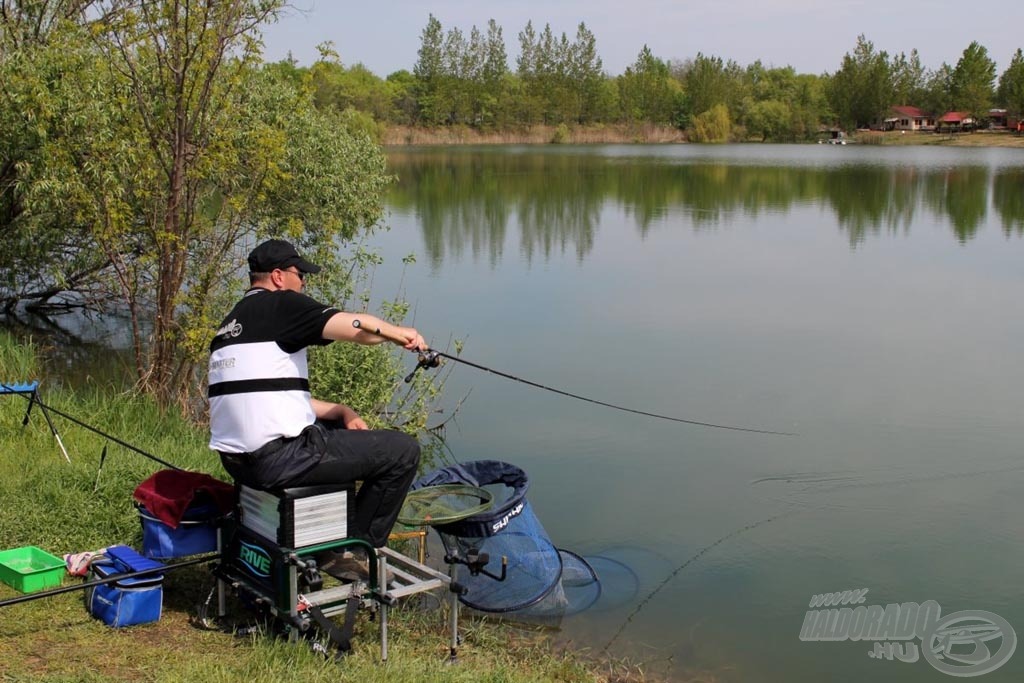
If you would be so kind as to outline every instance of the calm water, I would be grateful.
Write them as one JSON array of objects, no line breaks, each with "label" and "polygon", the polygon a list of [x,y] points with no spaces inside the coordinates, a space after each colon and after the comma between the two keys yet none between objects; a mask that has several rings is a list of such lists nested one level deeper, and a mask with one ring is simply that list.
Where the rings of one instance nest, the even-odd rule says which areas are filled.
[{"label": "calm water", "polygon": [[[799,638],[812,594],[867,587],[866,605],[936,601],[944,614],[983,609],[1005,618],[1024,638],[1024,556],[1023,365],[1024,225],[1024,153],[1013,150],[752,146],[624,146],[394,151],[389,158],[400,181],[389,198],[391,231],[374,239],[388,261],[375,278],[381,296],[400,279],[402,256],[415,252],[418,262],[404,273],[405,294],[415,304],[415,323],[437,347],[460,338],[467,359],[551,386],[638,409],[709,422],[794,432],[789,438],[681,425],[585,404],[459,366],[448,384],[448,405],[469,394],[447,434],[455,458],[510,460],[531,474],[530,501],[556,545],[590,556],[612,557],[629,565],[637,577],[613,576],[597,607],[563,622],[558,637],[682,679],[703,674],[722,681],[950,681],[923,658],[913,664],[867,656],[875,641],[805,642]],[[1016,681],[1024,678],[1024,651],[981,680]],[[993,655],[1004,640],[987,642]]]}]

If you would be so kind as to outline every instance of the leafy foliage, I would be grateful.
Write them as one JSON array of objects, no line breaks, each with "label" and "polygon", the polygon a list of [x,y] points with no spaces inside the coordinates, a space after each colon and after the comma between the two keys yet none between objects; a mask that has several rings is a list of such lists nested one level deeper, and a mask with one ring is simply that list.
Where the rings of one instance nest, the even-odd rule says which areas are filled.
[{"label": "leafy foliage", "polygon": [[950,85],[953,104],[956,109],[969,112],[976,119],[987,118],[994,94],[994,84],[996,65],[988,56],[986,49],[974,40],[965,50],[953,71]]},{"label": "leafy foliage", "polygon": [[1015,115],[1019,117],[1024,113],[1024,54],[1019,47],[1014,54],[1008,67],[1000,77],[998,91],[998,98],[1001,104],[1011,111]]},{"label": "leafy foliage", "polygon": [[893,100],[895,92],[892,69],[887,53],[876,51],[873,43],[860,34],[853,53],[844,55],[841,68],[832,76],[828,92],[829,101],[841,124],[845,127],[866,127],[881,117],[888,107],[895,104]]},{"label": "leafy foliage", "polygon": [[692,136],[695,142],[721,143],[729,141],[731,134],[731,123],[727,107],[723,104],[716,104],[709,110],[699,115],[694,118]]},{"label": "leafy foliage", "polygon": [[643,120],[658,123],[669,123],[675,120],[681,107],[682,86],[671,77],[668,64],[653,56],[649,48],[645,45],[639,54],[635,63],[618,79],[620,99],[624,116],[631,121]]},{"label": "leafy foliage", "polygon": [[371,229],[381,217],[383,191],[390,179],[364,114],[316,105],[316,92],[292,68],[262,68],[257,29],[284,5],[280,0],[195,0],[137,3],[121,0],[93,2],[87,17],[78,3],[63,2],[47,33],[28,31],[31,14],[2,16],[4,49],[0,54],[0,95],[3,105],[0,138],[0,215],[10,248],[0,259],[0,282],[5,303],[122,310],[130,317],[138,382],[164,401],[186,401],[197,380],[195,370],[228,296],[238,289],[236,277],[245,253],[260,236],[285,235],[331,267],[338,243]]},{"label": "leafy foliage", "polygon": [[762,140],[797,141],[814,139],[825,126],[864,127],[880,124],[893,104],[910,104],[937,115],[956,107],[977,108],[976,87],[966,85],[982,83],[983,78],[969,75],[984,48],[975,44],[967,49],[956,80],[954,67],[944,64],[934,71],[926,70],[916,49],[890,56],[861,34],[834,74],[799,74],[791,67],[769,67],[757,61],[745,67],[730,59],[699,53],[692,59],[671,62],[661,59],[644,46],[633,64],[617,77],[604,72],[595,34],[580,22],[574,40],[546,24],[540,29],[530,20],[518,34],[519,53],[514,70],[509,70],[502,29],[491,19],[486,29],[446,27],[430,14],[413,71],[398,71],[381,81],[358,64],[347,68],[336,62],[331,78],[321,64],[314,65],[318,105],[339,109],[349,106],[372,115],[379,122],[410,125],[468,127],[484,130],[511,130],[543,123],[554,128],[550,139],[563,140],[570,127],[581,125],[658,123],[694,130],[694,118],[724,104],[739,139],[745,133]]}]

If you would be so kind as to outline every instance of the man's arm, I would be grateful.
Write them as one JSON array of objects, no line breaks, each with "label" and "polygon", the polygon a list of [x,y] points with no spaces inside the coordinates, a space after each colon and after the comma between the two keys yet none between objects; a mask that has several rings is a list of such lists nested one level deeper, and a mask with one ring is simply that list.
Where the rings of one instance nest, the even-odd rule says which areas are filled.
[{"label": "man's arm", "polygon": [[360,430],[366,430],[368,427],[364,420],[353,410],[349,407],[343,404],[331,403],[316,399],[311,399],[311,404],[315,414],[318,419],[331,421],[341,421],[347,429]]},{"label": "man's arm", "polygon": [[[375,345],[387,340],[401,340],[400,345],[409,350],[428,349],[426,342],[415,328],[396,326],[370,314],[338,312],[329,319],[324,328],[322,335],[324,339],[353,342],[365,345]],[[357,320],[361,324],[357,329],[352,323]],[[378,329],[381,334],[374,334]]]}]

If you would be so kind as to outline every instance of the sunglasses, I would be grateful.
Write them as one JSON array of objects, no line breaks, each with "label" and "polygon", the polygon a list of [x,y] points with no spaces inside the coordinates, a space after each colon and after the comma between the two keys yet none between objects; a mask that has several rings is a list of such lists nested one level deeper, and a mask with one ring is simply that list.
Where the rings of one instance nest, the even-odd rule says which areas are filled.
[{"label": "sunglasses", "polygon": [[300,280],[304,282],[305,277],[305,273],[299,270],[295,269],[296,270],[288,269],[283,269],[282,268],[283,272],[288,272],[293,274],[297,276]]}]

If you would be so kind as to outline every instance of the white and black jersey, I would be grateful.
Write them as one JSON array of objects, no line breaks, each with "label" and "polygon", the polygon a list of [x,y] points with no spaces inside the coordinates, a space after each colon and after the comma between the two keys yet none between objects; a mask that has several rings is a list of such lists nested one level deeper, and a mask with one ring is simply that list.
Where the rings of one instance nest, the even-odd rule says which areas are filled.
[{"label": "white and black jersey", "polygon": [[248,291],[223,321],[210,347],[209,388],[211,435],[210,448],[225,453],[244,453],[254,451],[270,441],[282,437],[294,437],[316,420],[310,401],[306,347],[331,343],[322,337],[325,324],[339,309],[324,305],[303,294],[287,290],[275,291],[255,288]]}]

